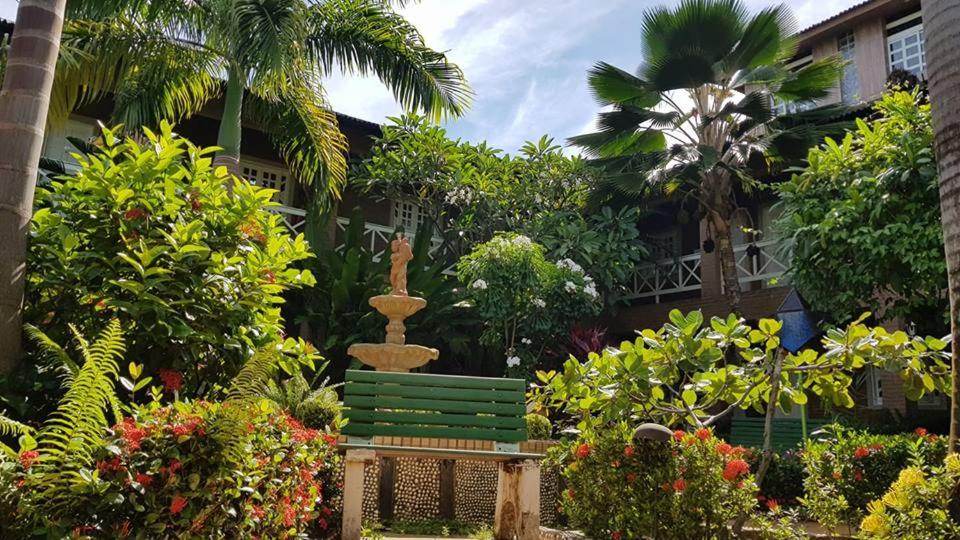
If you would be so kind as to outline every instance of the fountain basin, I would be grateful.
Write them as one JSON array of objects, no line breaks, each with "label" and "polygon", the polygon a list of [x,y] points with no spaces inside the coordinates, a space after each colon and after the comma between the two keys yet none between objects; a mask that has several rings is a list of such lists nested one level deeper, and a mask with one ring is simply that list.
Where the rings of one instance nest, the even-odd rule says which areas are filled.
[{"label": "fountain basin", "polygon": [[390,319],[397,318],[406,318],[423,309],[427,303],[424,298],[390,294],[392,295],[381,295],[375,296],[369,299],[369,304],[382,314],[386,316]]},{"label": "fountain basin", "polygon": [[366,343],[359,343],[350,346],[347,351],[349,355],[356,358],[366,365],[374,367],[377,371],[400,372],[407,372],[412,369],[422,366],[431,360],[436,360],[439,356],[439,350],[418,345],[413,345],[389,343],[378,344]]}]

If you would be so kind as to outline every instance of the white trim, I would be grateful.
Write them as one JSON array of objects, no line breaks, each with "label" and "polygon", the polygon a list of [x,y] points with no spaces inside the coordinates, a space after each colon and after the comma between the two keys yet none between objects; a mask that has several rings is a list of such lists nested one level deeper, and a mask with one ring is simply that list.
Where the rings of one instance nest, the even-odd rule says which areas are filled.
[{"label": "white trim", "polygon": [[891,22],[886,25],[886,28],[889,29],[897,27],[908,23],[916,19],[922,19],[922,12],[919,10]]},{"label": "white trim", "polygon": [[[279,190],[272,199],[282,205],[292,206],[295,181],[290,172],[284,164],[265,160],[243,155],[241,155],[239,162],[240,177],[257,185]],[[264,175],[271,175],[265,179]]]},{"label": "white trim", "polygon": [[879,375],[881,371],[873,366],[867,366],[864,379],[866,394],[867,406],[870,408],[882,408],[884,404],[883,399],[883,389],[882,380]]}]

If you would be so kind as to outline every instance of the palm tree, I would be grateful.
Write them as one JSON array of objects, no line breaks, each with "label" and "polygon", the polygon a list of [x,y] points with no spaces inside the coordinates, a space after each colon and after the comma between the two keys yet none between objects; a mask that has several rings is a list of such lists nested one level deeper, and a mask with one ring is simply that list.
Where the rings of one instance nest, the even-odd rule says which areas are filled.
[{"label": "palm tree", "polygon": [[[200,111],[217,97],[224,96],[217,144],[222,148],[214,161],[238,175],[242,126],[245,120],[267,132],[293,174],[305,185],[312,185],[316,201],[337,195],[346,178],[346,142],[322,87],[323,78],[337,71],[378,77],[406,108],[422,110],[434,119],[464,113],[472,96],[461,70],[442,53],[428,48],[418,30],[392,9],[405,2],[382,0],[206,0],[187,3],[181,0],[71,0],[62,36],[49,34],[61,47],[52,91],[35,91],[41,98],[34,105],[46,112],[48,95],[51,124],[63,121],[78,107],[111,96],[114,102],[113,119],[138,133],[141,126],[157,126],[162,118],[176,122]],[[2,261],[0,265],[0,366],[13,366],[17,356],[8,343],[19,343],[19,314],[27,233],[45,116],[24,111],[37,142],[23,153],[3,151],[3,159],[16,161],[18,183],[2,185],[4,221],[0,234]],[[51,74],[56,51],[34,59],[39,71]],[[21,10],[41,3],[23,1]],[[9,60],[13,79],[14,50]]]},{"label": "palm tree", "polygon": [[759,184],[752,175],[755,166],[806,152],[807,145],[832,126],[811,127],[811,121],[824,119],[837,112],[821,110],[788,115],[775,115],[774,104],[807,103],[826,97],[839,78],[843,66],[837,57],[819,60],[797,70],[788,70],[787,63],[797,53],[792,16],[785,6],[770,7],[751,16],[739,0],[684,0],[674,8],[657,8],[646,12],[642,23],[643,63],[635,75],[606,63],[599,63],[589,72],[589,83],[600,105],[611,109],[599,114],[598,132],[572,137],[569,142],[583,148],[606,173],[595,193],[649,194],[657,190],[694,202],[706,220],[718,249],[724,289],[731,311],[739,311],[741,293],[730,227],[738,207],[736,193],[749,191]]},{"label": "palm tree", "polygon": [[922,10],[928,63],[929,91],[935,131],[935,147],[940,177],[940,199],[948,272],[948,284],[951,308],[952,334],[952,380],[951,413],[949,450],[957,453],[960,434],[960,338],[960,50],[957,46],[958,32],[960,25],[960,6],[955,2],[926,1],[922,3]]},{"label": "palm tree", "polygon": [[6,53],[2,88],[0,92],[0,141],[4,141],[4,150],[0,154],[0,352],[0,375],[12,370],[19,355],[21,332],[21,312],[25,275],[25,258],[29,224],[32,217],[34,191],[56,61],[58,53],[66,0],[21,0],[18,8],[15,30]]},{"label": "palm tree", "polygon": [[194,114],[222,93],[223,107],[219,130],[217,162],[237,173],[243,121],[249,121],[268,133],[292,172],[306,185],[322,178],[315,194],[337,193],[346,176],[346,142],[323,90],[322,79],[335,71],[377,76],[406,108],[423,110],[436,120],[445,114],[460,115],[468,106],[471,94],[460,69],[444,55],[427,47],[417,29],[392,9],[392,2],[385,0],[210,0],[186,3],[178,0],[105,0],[98,2],[81,2],[71,11],[65,32],[62,76],[58,77],[51,114],[61,119],[79,105],[99,99],[109,93],[115,96],[114,120],[132,127],[155,125],[161,118],[176,120]]}]

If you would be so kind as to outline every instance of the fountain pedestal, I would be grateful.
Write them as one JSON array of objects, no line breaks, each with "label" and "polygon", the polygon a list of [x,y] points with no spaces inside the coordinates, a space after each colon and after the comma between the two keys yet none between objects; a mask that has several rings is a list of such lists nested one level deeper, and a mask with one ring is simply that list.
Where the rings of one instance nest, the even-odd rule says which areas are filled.
[{"label": "fountain pedestal", "polygon": [[347,351],[349,355],[374,368],[378,371],[407,372],[439,357],[439,351],[428,347],[406,344],[404,319],[425,308],[428,303],[423,298],[407,296],[406,287],[406,264],[412,257],[408,241],[400,235],[391,243],[392,253],[391,257],[392,265],[390,278],[392,286],[391,294],[372,297],[368,303],[388,319],[385,344],[361,343],[351,345]]}]

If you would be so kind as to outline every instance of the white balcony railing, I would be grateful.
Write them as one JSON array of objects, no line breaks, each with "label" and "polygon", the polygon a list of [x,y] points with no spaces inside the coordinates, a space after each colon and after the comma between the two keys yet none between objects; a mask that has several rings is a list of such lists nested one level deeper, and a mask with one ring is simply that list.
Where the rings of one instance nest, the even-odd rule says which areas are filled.
[{"label": "white balcony railing", "polygon": [[[702,286],[701,262],[702,256],[700,252],[683,256],[664,259],[642,265],[635,270],[633,278],[623,298],[627,300],[653,298],[655,303],[660,303],[663,296],[700,290]],[[738,245],[733,247],[741,283],[764,282],[783,276],[789,266],[789,262],[777,254],[777,243],[774,239],[753,244],[757,250],[750,249],[750,245]]]},{"label": "white balcony railing", "polygon": [[280,215],[282,221],[288,228],[293,236],[303,232],[305,222],[306,210],[284,205],[271,207],[269,209]]}]

